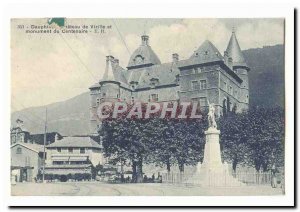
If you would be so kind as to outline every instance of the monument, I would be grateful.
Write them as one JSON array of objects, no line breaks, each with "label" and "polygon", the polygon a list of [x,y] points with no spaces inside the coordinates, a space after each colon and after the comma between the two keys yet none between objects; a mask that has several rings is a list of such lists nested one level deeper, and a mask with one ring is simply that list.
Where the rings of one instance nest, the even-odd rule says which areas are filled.
[{"label": "monument", "polygon": [[201,184],[201,186],[217,187],[217,186],[221,187],[234,186],[239,186],[244,185],[233,177],[229,172],[227,164],[222,163],[220,146],[219,139],[220,134],[220,130],[217,129],[217,125],[215,119],[215,108],[213,103],[209,104],[208,120],[208,124],[209,124],[208,128],[205,132],[205,142],[204,155],[203,164],[199,163],[198,165],[196,174],[188,182],[196,184]]}]

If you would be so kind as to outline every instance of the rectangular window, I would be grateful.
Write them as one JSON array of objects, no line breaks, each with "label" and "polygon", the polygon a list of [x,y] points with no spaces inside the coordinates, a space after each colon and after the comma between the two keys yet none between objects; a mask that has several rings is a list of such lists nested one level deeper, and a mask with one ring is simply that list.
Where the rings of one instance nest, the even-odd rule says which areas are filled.
[{"label": "rectangular window", "polygon": [[157,102],[158,100],[158,94],[151,94],[151,99],[153,102]]},{"label": "rectangular window", "polygon": [[192,90],[199,90],[200,88],[199,82],[197,81],[192,81]]},{"label": "rectangular window", "polygon": [[22,154],[22,148],[20,147],[19,146],[16,150],[16,154]]},{"label": "rectangular window", "polygon": [[229,85],[229,94],[232,95],[233,93],[233,91],[231,90],[233,90],[231,85],[230,87]]},{"label": "rectangular window", "polygon": [[73,153],[73,148],[68,148],[68,152],[71,153]]},{"label": "rectangular window", "polygon": [[207,85],[206,80],[200,80],[200,89],[203,90],[201,89],[206,89],[207,87]]},{"label": "rectangular window", "polygon": [[61,152],[61,148],[57,148],[57,152],[61,153],[59,152]]},{"label": "rectangular window", "polygon": [[80,153],[83,154],[85,153],[85,148],[80,148]]},{"label": "rectangular window", "polygon": [[192,99],[192,103],[198,103],[199,102],[199,98],[192,98],[191,101]]},{"label": "rectangular window", "polygon": [[200,106],[203,106],[201,107],[206,106],[207,106],[207,102],[206,97],[201,97],[199,101],[200,102]]}]

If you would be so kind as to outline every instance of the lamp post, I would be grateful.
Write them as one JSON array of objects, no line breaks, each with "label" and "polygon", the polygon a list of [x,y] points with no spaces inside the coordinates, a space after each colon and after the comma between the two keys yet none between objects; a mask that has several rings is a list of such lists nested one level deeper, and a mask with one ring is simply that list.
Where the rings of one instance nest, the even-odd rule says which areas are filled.
[{"label": "lamp post", "polygon": [[46,114],[45,121],[45,127],[44,138],[43,151],[43,155],[42,170],[42,182],[45,183],[45,161],[46,157],[45,148],[46,144],[47,132],[47,109],[46,107],[46,112],[45,116]]}]

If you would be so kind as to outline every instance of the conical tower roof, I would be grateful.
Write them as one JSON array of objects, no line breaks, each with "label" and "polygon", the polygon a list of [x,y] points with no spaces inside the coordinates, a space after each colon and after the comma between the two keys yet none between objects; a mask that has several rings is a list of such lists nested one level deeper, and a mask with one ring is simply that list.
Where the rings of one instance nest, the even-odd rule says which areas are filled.
[{"label": "conical tower roof", "polygon": [[232,58],[233,66],[245,66],[247,67],[246,61],[240,47],[236,37],[235,31],[233,29],[232,34],[230,40],[227,47],[226,52],[228,53],[228,57],[230,57]]}]

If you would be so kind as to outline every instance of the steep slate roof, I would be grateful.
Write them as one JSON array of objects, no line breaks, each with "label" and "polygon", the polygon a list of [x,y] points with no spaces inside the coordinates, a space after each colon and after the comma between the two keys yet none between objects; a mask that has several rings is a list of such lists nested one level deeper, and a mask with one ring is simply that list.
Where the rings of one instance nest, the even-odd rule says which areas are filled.
[{"label": "steep slate roof", "polygon": [[158,79],[158,83],[157,86],[161,86],[175,84],[176,82],[176,75],[177,75],[181,74],[175,63],[171,62],[172,63],[165,63],[163,64],[150,66],[137,69],[129,70],[128,73],[129,71],[128,83],[134,82],[138,82],[136,89],[141,89],[151,87],[151,79]]},{"label": "steep slate roof", "polygon": [[79,148],[81,147],[98,148],[98,149],[103,148],[98,143],[91,138],[89,137],[64,137],[64,138],[55,142],[51,144],[46,146],[48,148],[65,147],[75,147]]},{"label": "steep slate roof", "polygon": [[[33,142],[37,144],[43,145],[44,141],[44,133],[40,133],[42,134],[31,134],[30,137]],[[48,132],[46,135],[47,144],[52,143],[56,140],[55,139],[56,134],[58,134],[58,137],[61,138],[63,137],[58,133],[56,132]]]},{"label": "steep slate roof", "polygon": [[114,71],[116,80],[122,83],[123,83],[127,84],[127,80],[125,76],[126,70],[121,67],[122,66],[116,65],[113,67]]},{"label": "steep slate roof", "polygon": [[114,63],[112,55],[107,57],[112,57],[108,63],[104,74],[102,79],[98,82],[89,87],[89,89],[92,89],[101,87],[101,86],[99,82],[106,81],[112,81],[119,82],[121,85],[122,86],[129,89],[129,87],[127,83],[126,74],[126,70],[117,64]]},{"label": "steep slate roof", "polygon": [[30,132],[22,125],[18,125],[20,126],[14,126],[11,128],[11,132],[19,130],[17,131],[21,132]]},{"label": "steep slate roof", "polygon": [[[133,53],[130,58],[127,68],[129,68],[129,69],[136,66],[147,65],[154,65],[161,64],[161,61],[149,45],[148,42],[149,37],[145,35],[143,35],[142,38],[142,43]],[[142,63],[138,63],[135,61],[138,56],[141,56],[143,60]]]},{"label": "steep slate roof", "polygon": [[22,146],[31,150],[38,153],[39,152],[43,152],[43,145],[28,143],[22,143],[18,142],[20,143],[16,143],[11,146],[11,148],[18,145]]},{"label": "steep slate roof", "polygon": [[240,47],[238,42],[234,31],[233,31],[229,42],[227,47],[226,52],[227,52],[229,57],[231,57],[233,62],[233,66],[245,66],[247,67],[246,61]]},{"label": "steep slate roof", "polygon": [[[128,65],[128,70],[126,70],[117,64],[114,64],[112,56],[108,67],[102,81],[106,81],[109,72],[112,76],[110,80],[119,82],[122,87],[130,89],[130,83],[137,83],[135,89],[143,89],[152,88],[151,79],[158,79],[158,83],[155,87],[168,85],[171,86],[176,85],[176,76],[180,74],[179,68],[201,64],[217,62],[221,62],[227,67],[229,74],[232,74],[238,80],[242,80],[224,64],[224,59],[222,55],[214,45],[209,40],[205,40],[189,59],[183,60],[177,62],[163,63],[162,65],[159,59],[148,44],[148,36],[144,35],[142,37],[142,43],[140,47],[134,51],[130,58]],[[228,53],[238,55],[234,58],[239,61],[239,65],[243,63],[243,57],[235,36],[234,34],[228,45]],[[138,64],[134,61],[137,56],[141,56],[143,58],[143,62]],[[90,87],[91,89],[100,87],[99,82]]]},{"label": "steep slate roof", "polygon": [[178,66],[181,67],[194,65],[199,64],[214,62],[219,61],[223,61],[223,57],[216,47],[209,41],[207,40],[205,40],[201,45],[193,54],[189,59],[179,61]]}]

